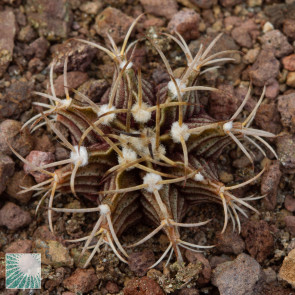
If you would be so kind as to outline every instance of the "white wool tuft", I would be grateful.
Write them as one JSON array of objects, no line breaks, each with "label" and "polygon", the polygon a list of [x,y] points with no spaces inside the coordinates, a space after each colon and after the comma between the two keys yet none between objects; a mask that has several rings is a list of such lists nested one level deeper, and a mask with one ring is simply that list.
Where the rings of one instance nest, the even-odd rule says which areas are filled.
[{"label": "white wool tuft", "polygon": [[[127,62],[126,60],[125,60],[121,62],[120,67],[122,69],[123,69]],[[126,68],[126,69],[130,69],[133,65],[133,63],[131,62],[129,62]]]},{"label": "white wool tuft", "polygon": [[171,136],[174,142],[178,143],[181,142],[181,136],[183,137],[184,141],[187,141],[190,135],[188,126],[187,125],[183,123],[182,126],[180,126],[178,121],[177,121],[173,123],[171,129]]},{"label": "white wool tuft", "polygon": [[233,126],[233,122],[231,121],[228,122],[223,125],[223,129],[225,133],[226,132],[231,131],[231,130]]},{"label": "white wool tuft", "polygon": [[204,181],[204,176],[199,172],[194,176],[194,180],[199,182],[200,181]]},{"label": "white wool tuft", "polygon": [[148,173],[144,176],[143,180],[143,184],[147,184],[148,185],[145,189],[149,192],[151,193],[155,191],[153,190],[157,190],[159,191],[162,187],[163,186],[162,184],[158,184],[158,182],[162,181],[162,177],[160,175],[153,173]]},{"label": "white wool tuft", "polygon": [[109,213],[110,213],[110,207],[107,205],[103,204],[99,206],[100,213],[103,215],[105,215]]},{"label": "white wool tuft", "polygon": [[62,107],[68,108],[71,104],[72,103],[72,99],[62,99],[64,100],[60,100],[59,103]]},{"label": "white wool tuft", "polygon": [[136,122],[141,123],[146,123],[150,120],[151,116],[151,112],[147,110],[148,108],[147,104],[143,102],[140,108],[138,103],[135,104],[134,104],[131,110],[132,112],[132,114]]},{"label": "white wool tuft", "polygon": [[75,147],[74,145],[75,152],[73,151],[71,152],[70,157],[74,164],[78,163],[79,160],[81,162],[80,167],[82,167],[88,164],[88,153],[86,147],[82,146],[81,146],[79,151],[78,146],[77,144]]},{"label": "white wool tuft", "polygon": [[[176,86],[174,82],[174,81],[170,81],[168,84],[168,89],[171,93],[172,94],[172,98],[177,98],[178,96],[178,94]],[[180,90],[184,88],[186,88],[186,84],[185,83],[181,83],[181,80],[179,79],[175,79],[175,81],[177,85],[179,89]],[[180,95],[183,96],[184,94],[185,93],[180,91]]]},{"label": "white wool tuft", "polygon": [[[103,104],[105,105],[101,105],[99,111],[97,112],[97,116],[99,117],[111,111],[114,111],[116,108],[113,106],[109,108],[108,104]],[[111,113],[111,114],[106,115],[101,118],[102,120],[101,124],[105,125],[109,125],[109,123],[110,123],[115,119],[116,115],[115,113]]]},{"label": "white wool tuft", "polygon": [[[137,156],[136,152],[129,148],[123,147],[122,151],[123,157],[119,156],[118,155],[118,160],[119,164],[127,164],[136,160],[137,158]],[[127,171],[133,169],[134,167],[132,166],[126,169]]]}]

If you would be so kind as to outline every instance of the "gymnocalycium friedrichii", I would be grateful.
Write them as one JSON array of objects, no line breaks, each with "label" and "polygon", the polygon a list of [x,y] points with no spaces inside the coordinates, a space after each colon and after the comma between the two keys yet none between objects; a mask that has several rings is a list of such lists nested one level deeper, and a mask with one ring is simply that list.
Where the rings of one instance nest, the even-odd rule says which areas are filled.
[{"label": "gymnocalycium friedrichii", "polygon": [[[109,35],[110,49],[86,40],[78,40],[95,47],[107,54],[114,61],[114,74],[112,83],[108,93],[108,103],[104,104],[95,103],[77,90],[71,89],[80,99],[71,98],[67,81],[67,56],[64,63],[64,79],[65,99],[57,98],[53,83],[54,60],[50,65],[50,84],[51,94],[35,93],[48,99],[49,103],[34,102],[46,110],[27,121],[22,127],[30,126],[32,132],[46,123],[70,152],[70,158],[39,167],[34,166],[14,151],[17,156],[31,167],[31,171],[39,171],[48,175],[48,179],[31,187],[23,189],[22,193],[34,190],[41,197],[37,210],[48,197],[48,213],[49,227],[53,233],[52,211],[76,213],[97,212],[98,218],[93,230],[86,236],[71,242],[85,242],[81,255],[88,249],[93,249],[85,264],[85,268],[103,244],[107,244],[121,261],[128,263],[128,248],[135,247],[145,242],[162,230],[167,236],[170,244],[151,269],[167,257],[167,265],[174,251],[178,262],[183,262],[181,248],[197,251],[213,247],[193,244],[181,239],[180,229],[184,227],[197,227],[207,224],[210,220],[197,223],[185,223],[181,222],[191,204],[197,204],[203,202],[216,202],[222,206],[224,215],[223,233],[231,219],[233,226],[241,229],[239,214],[247,216],[245,208],[258,212],[249,202],[263,197],[254,195],[242,198],[235,196],[231,190],[247,185],[260,177],[264,169],[254,177],[242,183],[228,187],[219,180],[215,163],[226,146],[234,141],[254,166],[253,159],[244,143],[245,140],[266,155],[264,148],[268,149],[277,157],[275,150],[262,138],[275,137],[272,133],[250,127],[258,108],[264,98],[265,86],[255,107],[243,122],[236,121],[250,95],[251,87],[242,103],[230,119],[223,121],[218,121],[212,118],[201,108],[199,100],[199,91],[220,91],[215,88],[198,85],[198,77],[204,73],[218,68],[219,63],[233,60],[227,55],[233,51],[228,50],[209,55],[211,50],[220,38],[220,33],[206,49],[201,45],[197,54],[193,56],[181,34],[166,35],[177,43],[186,57],[186,66],[176,73],[158,45],[149,40],[160,55],[170,77],[170,82],[156,87],[149,80],[144,78],[140,69],[135,69],[132,60],[136,41],[128,45],[129,37],[140,16],[132,23],[120,49]],[[140,221],[143,215],[149,218],[156,227],[148,235],[132,245],[122,245],[119,239],[125,229]],[[92,208],[77,209],[55,208],[54,203],[55,194],[67,194],[91,196],[97,205]],[[71,133],[71,140],[67,139],[54,125],[54,121],[61,122]],[[53,167],[55,172],[50,172],[46,169]],[[96,243],[92,245],[95,237]]]}]

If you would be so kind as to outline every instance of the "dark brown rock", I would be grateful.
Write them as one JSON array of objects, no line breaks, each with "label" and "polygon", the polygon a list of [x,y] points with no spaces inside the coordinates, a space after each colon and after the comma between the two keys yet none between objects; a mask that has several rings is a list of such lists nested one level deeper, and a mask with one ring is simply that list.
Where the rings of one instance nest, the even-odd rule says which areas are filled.
[{"label": "dark brown rock", "polygon": [[9,179],[14,173],[14,165],[15,167],[13,160],[8,156],[1,153],[0,154],[0,194],[5,190],[6,186],[7,183]]},{"label": "dark brown rock", "polygon": [[254,295],[258,293],[262,286],[263,280],[263,272],[259,264],[253,258],[246,254],[242,253],[232,262],[226,262],[218,265],[213,272],[212,284],[219,288],[220,295]]},{"label": "dark brown rock", "polygon": [[7,88],[0,102],[0,119],[7,118],[11,117],[18,118],[22,112],[29,109],[31,105],[31,99],[32,83],[18,81],[14,83],[8,88]]},{"label": "dark brown rock", "polygon": [[31,253],[32,251],[32,241],[30,240],[17,240],[15,241],[6,247],[5,252],[8,253]]},{"label": "dark brown rock", "polygon": [[261,104],[257,112],[254,121],[255,119],[255,124],[261,128],[263,130],[271,132],[275,134],[277,134],[281,131],[280,116],[275,103],[273,102],[269,103]]},{"label": "dark brown rock", "polygon": [[291,38],[293,40],[295,40],[295,20],[293,19],[285,19],[283,25],[283,30],[284,34]]},{"label": "dark brown rock", "polygon": [[261,181],[261,195],[263,195],[266,197],[262,200],[265,206],[268,210],[274,210],[276,206],[277,202],[277,195],[278,187],[280,180],[282,174],[280,170],[280,162],[278,161],[273,161],[271,165],[267,168],[266,172],[263,175]]},{"label": "dark brown rock", "polygon": [[54,153],[56,148],[53,142],[49,137],[47,134],[42,134],[42,136],[35,137],[34,140],[34,149],[38,150],[39,151],[46,152],[50,152]]},{"label": "dark brown rock", "polygon": [[112,294],[116,294],[119,293],[119,288],[117,284],[113,282],[109,281],[108,281],[105,287],[108,292],[108,293]]},{"label": "dark brown rock", "polygon": [[202,285],[206,284],[210,281],[211,275],[211,267],[209,261],[205,258],[203,254],[194,252],[189,250],[185,250],[185,255],[188,261],[195,264],[199,262],[202,264],[202,270],[200,274],[198,279],[198,283]]},{"label": "dark brown rock", "polygon": [[293,49],[291,45],[288,41],[286,37],[278,30],[272,30],[266,33],[265,33],[263,37],[261,37],[262,47],[262,49],[267,50],[271,50],[277,58],[280,58],[289,54],[293,51]]},{"label": "dark brown rock", "polygon": [[210,265],[212,269],[216,268],[217,266],[218,265],[225,262],[231,261],[231,258],[228,256],[223,254],[222,256],[212,256],[210,259]]},{"label": "dark brown rock", "polygon": [[290,54],[292,55],[287,56],[282,59],[282,63],[283,63],[285,69],[289,71],[295,71],[295,54]]},{"label": "dark brown rock", "polygon": [[277,153],[280,161],[283,167],[287,169],[295,169],[295,135],[288,134],[284,134],[286,135],[278,136],[276,141],[277,149]]},{"label": "dark brown rock", "polygon": [[124,289],[123,288],[124,295],[164,295],[164,293],[158,284],[153,280],[147,277],[143,277],[141,278],[134,278],[128,281]]},{"label": "dark brown rock", "polygon": [[231,227],[227,227],[227,228],[223,234],[219,233],[217,236],[217,249],[223,253],[234,254],[238,255],[238,254],[242,253],[245,249],[245,244],[243,240],[238,233],[234,232]]},{"label": "dark brown rock", "polygon": [[149,267],[155,263],[155,259],[154,254],[152,250],[147,249],[141,252],[132,253],[129,257],[129,266],[132,271],[138,276],[140,277],[146,275],[147,272]]},{"label": "dark brown rock", "polygon": [[233,29],[231,33],[231,35],[236,42],[241,46],[243,47],[250,48],[253,46],[253,41],[252,39],[253,31],[257,31],[257,26],[252,19],[251,19],[244,22],[239,26]]},{"label": "dark brown rock", "polygon": [[[67,75],[67,84],[69,88],[70,92],[72,87],[72,89],[75,89],[81,85],[86,81],[87,81],[88,77],[87,73],[85,73],[77,71],[72,71],[74,72],[68,72]],[[61,75],[55,80],[54,85],[57,97],[63,97],[65,96],[64,85],[64,75]]]},{"label": "dark brown rock", "polygon": [[10,230],[16,230],[22,227],[26,226],[31,223],[32,219],[29,213],[23,210],[18,206],[11,202],[8,202],[1,208],[0,213],[0,225],[4,225],[5,226]]},{"label": "dark brown rock", "polygon": [[238,107],[239,103],[238,99],[236,98],[234,94],[234,90],[232,85],[227,85],[223,84],[217,87],[222,92],[211,92],[211,98],[209,104],[209,114],[214,118],[218,120],[225,120],[230,118],[235,112]]},{"label": "dark brown rock", "polygon": [[[90,79],[89,80],[82,84],[78,89],[79,92],[85,95],[90,99],[95,102],[100,102],[101,99],[103,95],[106,91],[108,87],[109,84],[103,79],[98,80]],[[79,95],[75,94],[74,98],[78,100],[81,100],[81,97]]]},{"label": "dark brown rock", "polygon": [[41,60],[45,58],[46,56],[47,51],[50,45],[50,44],[44,37],[40,37],[34,41],[29,45],[29,53],[35,57],[40,59]]},{"label": "dark brown rock", "polygon": [[99,14],[96,18],[96,24],[95,28],[97,33],[104,38],[108,42],[107,33],[114,39],[115,43],[118,43],[124,40],[124,38],[128,30],[134,19],[131,17],[125,14],[116,8],[108,7]]},{"label": "dark brown rock", "polygon": [[172,18],[168,24],[168,29],[171,33],[178,32],[186,41],[195,39],[199,36],[199,32],[198,28],[200,20],[200,15],[197,13],[192,9],[183,9],[175,14]]},{"label": "dark brown rock", "polygon": [[[41,167],[48,164],[52,163],[55,161],[55,157],[53,153],[49,152],[47,152],[35,151],[35,150],[30,152],[30,153],[26,158],[26,160],[34,166],[37,167]],[[34,167],[29,166],[28,164],[24,164],[24,170],[25,172],[30,174],[34,177],[36,182],[39,183],[44,181],[49,178],[49,176],[39,171],[32,171]],[[53,172],[55,168],[48,168],[47,171],[49,171]]]},{"label": "dark brown rock", "polygon": [[271,99],[275,99],[279,93],[279,84],[277,80],[275,79],[274,78],[271,82],[270,80],[268,86],[267,84],[265,95],[266,97]]},{"label": "dark brown rock", "polygon": [[2,77],[12,59],[13,52],[14,46],[14,38],[16,31],[16,27],[15,16],[12,10],[3,10],[5,11],[0,11],[0,78]]},{"label": "dark brown rock", "polygon": [[273,52],[271,51],[261,50],[261,51],[258,56],[257,59],[251,68],[249,72],[249,74],[252,79],[254,85],[262,87],[262,86],[267,85],[273,80],[271,79],[275,79],[279,72],[280,64],[280,63],[275,57]]},{"label": "dark brown rock", "polygon": [[41,0],[36,1],[32,0],[28,0],[25,7],[28,20],[32,26],[36,28],[40,36],[44,36],[49,40],[58,40],[67,38],[70,28],[72,21],[72,12],[69,4],[67,0],[51,0],[53,1]]},{"label": "dark brown rock", "polygon": [[25,26],[26,27],[21,28],[20,32],[19,32],[17,37],[19,41],[25,42],[28,43],[37,38],[37,35],[34,29],[29,25]]},{"label": "dark brown rock", "polygon": [[30,72],[35,74],[40,72],[45,68],[45,64],[38,58],[34,58],[30,60],[28,64],[28,69]]},{"label": "dark brown rock", "polygon": [[45,225],[37,228],[33,235],[34,240],[35,239],[39,239],[44,241],[49,240],[56,240],[57,238],[49,229],[46,225]]},{"label": "dark brown rock", "polygon": [[76,40],[71,39],[62,44],[55,45],[53,51],[53,55],[56,60],[55,71],[59,73],[63,73],[64,64],[65,60],[65,56],[68,56],[68,66],[67,64],[68,71],[79,71],[84,72],[91,63],[96,54],[98,50],[94,47]]},{"label": "dark brown rock", "polygon": [[0,142],[0,152],[2,152],[8,155],[9,155],[13,154],[7,142],[23,157],[27,155],[30,151],[32,149],[33,143],[32,137],[26,128],[22,130],[21,129],[21,123],[17,121],[13,120],[4,120],[0,125],[0,135],[1,133]]},{"label": "dark brown rock", "polygon": [[267,257],[269,255],[273,253],[274,241],[272,234],[271,234],[269,225],[263,220],[259,221],[250,220],[243,224],[242,229],[242,237],[244,238],[247,250],[253,258],[254,258],[259,262],[263,262]]},{"label": "dark brown rock", "polygon": [[[239,50],[239,47],[231,36],[227,34],[223,34],[215,45],[210,51],[210,55],[212,55],[221,51],[230,50]],[[199,50],[201,44],[203,44],[204,48],[207,48],[209,45],[217,35],[212,35],[214,36],[202,36],[197,39],[199,40],[192,41],[189,45],[189,49],[190,49],[193,56],[195,56]],[[233,58],[235,61],[232,62],[237,63],[240,61],[241,57],[240,58],[240,53],[233,53],[229,54],[226,54],[226,57]],[[226,63],[228,64],[228,62],[220,62],[219,65],[222,65]]]},{"label": "dark brown rock", "polygon": [[286,226],[289,231],[293,237],[294,235],[295,237],[295,216],[286,216],[285,219]]},{"label": "dark brown rock", "polygon": [[8,180],[7,185],[6,193],[11,197],[19,201],[20,203],[25,204],[29,202],[34,192],[35,191],[31,191],[21,194],[18,193],[22,190],[22,186],[24,188],[28,188],[34,185],[35,183],[32,176],[28,175],[22,170],[14,173],[14,175]]},{"label": "dark brown rock", "polygon": [[280,112],[281,118],[281,122],[283,126],[289,128],[294,132],[295,132],[295,92],[286,95],[282,95],[278,97],[278,111]]},{"label": "dark brown rock", "polygon": [[285,198],[285,200],[284,205],[287,210],[291,212],[295,212],[295,198],[291,195],[287,195]]},{"label": "dark brown rock", "polygon": [[140,2],[143,6],[146,13],[150,13],[157,16],[162,16],[168,18],[166,19],[170,19],[177,13],[178,9],[177,1],[175,0],[164,0],[160,1],[156,0],[140,0]]},{"label": "dark brown rock", "polygon": [[294,291],[290,288],[286,288],[281,285],[280,283],[274,282],[273,283],[267,284],[264,285],[262,291],[258,294],[256,295],[291,295],[295,295],[295,291]]},{"label": "dark brown rock", "polygon": [[93,290],[98,283],[98,278],[96,274],[95,273],[94,269],[90,268],[92,269],[76,269],[74,273],[63,281],[63,286],[71,291],[76,293],[78,292],[85,293],[89,293],[89,291]]}]

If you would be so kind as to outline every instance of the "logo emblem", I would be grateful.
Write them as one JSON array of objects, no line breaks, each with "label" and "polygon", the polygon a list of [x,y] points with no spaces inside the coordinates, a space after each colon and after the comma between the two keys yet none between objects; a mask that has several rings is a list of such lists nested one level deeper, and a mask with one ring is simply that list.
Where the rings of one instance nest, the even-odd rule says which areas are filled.
[{"label": "logo emblem", "polygon": [[6,289],[41,289],[41,254],[33,253],[34,254],[20,253],[10,253],[6,255]]}]

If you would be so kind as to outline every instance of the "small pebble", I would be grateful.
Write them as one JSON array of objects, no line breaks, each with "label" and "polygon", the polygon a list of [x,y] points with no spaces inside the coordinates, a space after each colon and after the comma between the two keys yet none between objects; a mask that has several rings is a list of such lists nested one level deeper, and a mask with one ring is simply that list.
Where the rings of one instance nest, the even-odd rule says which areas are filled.
[{"label": "small pebble", "polygon": [[14,38],[16,31],[16,25],[15,16],[12,9],[10,10],[1,10],[0,15],[0,53],[4,52],[0,56],[0,78],[2,77],[6,70],[9,64],[12,60],[13,51],[14,47]]},{"label": "small pebble", "polygon": [[295,249],[291,250],[287,257],[285,257],[282,265],[279,272],[279,278],[287,282],[293,286],[294,289],[295,287]]},{"label": "small pebble", "polygon": [[[78,71],[67,72],[67,83],[69,90],[70,93],[71,91],[71,89],[75,89],[79,87],[81,85],[88,80],[88,75],[89,74]],[[64,79],[64,75],[61,75],[55,80],[54,85],[57,97],[64,97],[65,95]]]},{"label": "small pebble", "polygon": [[295,212],[295,198],[291,195],[288,194],[285,199],[285,200],[284,204],[286,209],[291,212]]},{"label": "small pebble", "polygon": [[200,20],[200,15],[197,13],[192,9],[184,9],[175,14],[168,24],[168,29],[171,33],[178,32],[186,41],[195,39],[199,36],[199,32],[198,28]]},{"label": "small pebble", "polygon": [[263,32],[266,33],[274,29],[274,28],[273,24],[267,21],[264,25],[263,28]]},{"label": "small pebble", "polygon": [[38,253],[41,253],[42,263],[48,265],[50,265],[56,267],[63,267],[61,266],[72,267],[73,265],[73,258],[70,256],[68,248],[59,242],[58,241],[48,240],[44,241],[38,239],[33,242],[33,250]]},{"label": "small pebble", "polygon": [[277,107],[279,112],[281,116],[281,122],[284,127],[289,128],[290,128],[293,133],[295,130],[295,93],[289,93],[291,94],[282,95],[278,97],[278,103]]},{"label": "small pebble", "polygon": [[107,291],[111,294],[115,294],[119,292],[119,288],[117,284],[111,281],[108,281],[105,287]]},{"label": "small pebble", "polygon": [[289,37],[293,40],[295,40],[295,20],[293,19],[285,19],[283,23],[283,31],[285,35]]},{"label": "small pebble", "polygon": [[262,87],[266,84],[268,86],[269,82],[276,78],[279,73],[280,63],[275,57],[273,52],[271,51],[261,50],[255,62],[252,66],[249,72],[249,74],[253,81],[253,84],[257,86]]},{"label": "small pebble", "polygon": [[8,182],[11,177],[14,173],[14,169],[15,165],[13,160],[8,156],[1,153],[0,154],[0,194],[5,190],[7,182]]},{"label": "small pebble", "polygon": [[282,60],[283,65],[285,69],[292,72],[293,71],[295,71],[295,54],[291,54],[291,55],[284,57]]},{"label": "small pebble", "polygon": [[246,254],[242,253],[233,261],[220,264],[213,270],[212,284],[217,287],[221,295],[251,295],[258,294],[259,289],[262,285],[264,276],[263,272],[260,266],[255,259]]},{"label": "small pebble", "polygon": [[32,241],[30,240],[17,240],[15,241],[6,247],[5,252],[8,253],[31,253],[32,251]]},{"label": "small pebble", "polygon": [[107,35],[108,34],[113,38],[115,43],[122,42],[128,30],[134,19],[117,9],[112,7],[108,7],[99,14],[96,18],[96,22],[95,29],[97,33],[105,39],[109,43]]},{"label": "small pebble", "polygon": [[238,255],[238,254],[242,253],[245,249],[245,244],[243,240],[239,234],[233,231],[231,227],[227,227],[224,233],[222,235],[221,233],[217,234],[217,245],[216,249],[217,249],[223,253],[232,254]]},{"label": "small pebble", "polygon": [[261,195],[263,195],[266,197],[262,200],[265,206],[268,210],[274,210],[277,204],[277,196],[278,188],[282,174],[280,170],[280,162],[278,161],[273,161],[266,171],[263,175],[261,181]]},{"label": "small pebble", "polygon": [[295,234],[295,216],[286,216],[285,219],[286,226],[289,231],[294,238]]},{"label": "small pebble", "polygon": [[27,174],[22,170],[14,173],[14,175],[9,179],[7,184],[6,193],[11,197],[23,204],[25,204],[29,202],[34,192],[35,191],[29,191],[25,193],[20,194],[19,192],[24,189],[21,188],[28,188],[34,185],[35,183],[33,177]]},{"label": "small pebble", "polygon": [[156,0],[140,0],[140,2],[143,6],[146,13],[149,13],[158,16],[162,16],[168,18],[166,19],[170,19],[178,12],[178,8],[177,1],[175,0],[160,0],[162,1]]},{"label": "small pebble", "polygon": [[273,254],[274,246],[274,239],[271,232],[269,225],[263,220],[258,221],[254,220],[247,220],[243,225],[241,234],[245,241],[247,251],[249,252],[251,256],[261,263],[270,255]]},{"label": "small pebble", "polygon": [[32,219],[29,212],[23,210],[22,208],[11,202],[8,202],[1,208],[0,213],[0,226],[2,225],[6,226],[9,230],[13,230],[14,231],[26,226],[30,224],[32,220]]},{"label": "small pebble", "polygon": [[273,30],[266,33],[261,37],[262,47],[263,50],[271,50],[277,58],[281,58],[293,52],[293,48],[291,44],[288,41],[287,37],[278,30]]},{"label": "small pebble", "polygon": [[295,72],[289,72],[287,76],[287,79],[286,84],[291,87],[294,88],[295,88]]},{"label": "small pebble", "polygon": [[147,249],[141,252],[132,253],[129,257],[129,266],[132,271],[137,275],[135,276],[141,276],[139,277],[146,275],[147,272],[149,267],[155,263],[154,251]]},{"label": "small pebble", "polygon": [[140,278],[133,278],[129,280],[123,290],[124,295],[164,295],[164,293],[158,284],[153,280],[147,277],[144,277]]},{"label": "small pebble", "polygon": [[74,272],[70,277],[66,278],[63,282],[63,286],[73,292],[78,293],[88,293],[95,288],[99,281],[99,280],[93,268],[87,269],[83,269],[77,268]]},{"label": "small pebble", "polygon": [[286,169],[295,169],[295,135],[290,134],[286,134],[277,138],[276,143],[278,156],[281,163]]},{"label": "small pebble", "polygon": [[25,157],[29,153],[32,148],[33,144],[33,140],[27,128],[21,130],[22,125],[20,122],[13,120],[4,120],[0,125],[0,151],[8,155],[14,154],[7,143],[8,142],[21,156]]},{"label": "small pebble", "polygon": [[[53,153],[49,152],[33,151],[31,151],[29,155],[26,158],[27,161],[33,165],[37,167],[41,167],[48,164],[52,163],[55,161],[55,157]],[[44,181],[50,177],[50,176],[42,172],[36,171],[32,171],[33,168],[27,164],[24,164],[24,171],[32,175],[37,183],[40,183]],[[45,170],[53,172],[55,168],[48,168]]]}]

